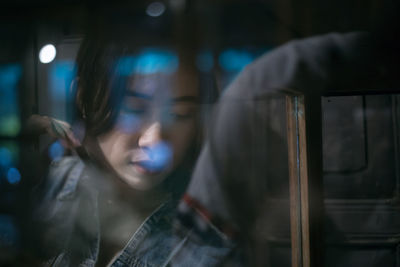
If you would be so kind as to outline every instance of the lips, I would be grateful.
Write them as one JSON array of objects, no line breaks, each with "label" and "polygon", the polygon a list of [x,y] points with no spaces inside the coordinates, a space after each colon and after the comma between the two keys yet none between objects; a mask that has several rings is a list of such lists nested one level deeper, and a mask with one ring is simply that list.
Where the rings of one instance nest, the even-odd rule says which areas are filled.
[{"label": "lips", "polygon": [[143,161],[142,162],[130,163],[133,167],[136,172],[143,175],[156,175],[160,173],[162,171],[160,170],[154,170],[150,168],[149,168],[145,165],[150,164]]},{"label": "lips", "polygon": [[132,152],[132,157],[131,155],[130,162],[133,163],[137,163],[145,161],[151,160],[148,154],[148,153],[144,152],[146,151],[142,149],[137,149]]},{"label": "lips", "polygon": [[137,173],[147,175],[153,175],[158,173],[160,172],[147,167],[152,165],[151,163],[152,161],[149,156],[144,150],[140,149],[141,150],[136,150],[134,151],[129,163],[134,168]]}]

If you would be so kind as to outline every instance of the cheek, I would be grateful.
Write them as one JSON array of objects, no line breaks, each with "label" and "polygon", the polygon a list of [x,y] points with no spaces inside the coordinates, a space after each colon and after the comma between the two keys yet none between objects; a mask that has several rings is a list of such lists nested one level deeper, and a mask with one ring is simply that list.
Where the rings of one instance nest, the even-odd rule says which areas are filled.
[{"label": "cheek", "polygon": [[168,138],[171,143],[173,147],[174,155],[174,166],[178,165],[182,160],[186,153],[188,149],[195,140],[197,134],[198,128],[195,121],[181,123],[169,131],[169,138]]},{"label": "cheek", "polygon": [[101,149],[105,158],[112,167],[116,167],[120,164],[124,157],[124,152],[129,145],[129,138],[124,134],[120,132],[116,131],[112,131],[106,135],[98,137],[98,142]]}]

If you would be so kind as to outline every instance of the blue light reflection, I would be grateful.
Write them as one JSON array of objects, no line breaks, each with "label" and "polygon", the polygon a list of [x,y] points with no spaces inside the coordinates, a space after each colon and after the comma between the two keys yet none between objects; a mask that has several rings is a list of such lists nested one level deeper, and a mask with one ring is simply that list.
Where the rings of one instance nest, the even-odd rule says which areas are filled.
[{"label": "blue light reflection", "polygon": [[2,147],[0,149],[0,166],[5,167],[7,167],[11,165],[12,163],[12,155],[10,151],[6,148]]},{"label": "blue light reflection", "polygon": [[6,176],[7,180],[10,184],[14,185],[19,183],[21,179],[21,175],[17,168],[12,167],[7,171],[7,175]]},{"label": "blue light reflection", "polygon": [[56,141],[50,146],[48,151],[50,159],[53,161],[57,161],[61,159],[64,154],[65,150],[60,141]]},{"label": "blue light reflection", "polygon": [[51,93],[53,100],[58,100],[64,101],[66,97],[73,95],[69,92],[70,86],[76,74],[75,71],[75,65],[73,61],[63,60],[64,61],[59,61],[55,63],[52,67],[50,74],[50,87]]},{"label": "blue light reflection", "polygon": [[147,152],[150,159],[150,160],[144,162],[143,165],[146,168],[152,171],[157,171],[162,169],[168,165],[172,160],[173,152],[172,147],[166,142],[161,142],[151,147],[149,147]]},{"label": "blue light reflection", "polygon": [[130,113],[128,114],[121,114],[118,119],[117,124],[117,128],[121,131],[125,133],[130,134],[134,133],[139,130],[140,125],[141,121],[140,117],[134,114]]},{"label": "blue light reflection", "polygon": [[146,74],[163,73],[170,74],[174,73],[177,69],[179,65],[179,60],[175,53],[167,50],[161,49],[149,49],[144,50],[137,55],[131,55],[122,57],[118,62],[116,70],[120,75],[124,75],[128,76],[134,74]]},{"label": "blue light reflection", "polygon": [[234,49],[225,49],[219,56],[219,63],[222,68],[226,71],[231,72],[238,72],[242,70],[247,64],[251,63],[254,59],[255,58],[253,54],[249,52],[244,50]]},{"label": "blue light reflection", "polygon": [[20,129],[19,112],[17,100],[18,90],[17,86],[19,81],[22,74],[22,67],[18,64],[9,64],[0,66],[0,135],[13,136],[17,135]]}]

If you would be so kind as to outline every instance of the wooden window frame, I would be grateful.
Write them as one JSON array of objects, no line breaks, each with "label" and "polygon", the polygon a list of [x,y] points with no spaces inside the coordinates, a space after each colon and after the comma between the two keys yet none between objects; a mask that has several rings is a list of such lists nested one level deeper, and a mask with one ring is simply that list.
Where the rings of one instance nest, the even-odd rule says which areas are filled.
[{"label": "wooden window frame", "polygon": [[322,171],[322,138],[321,115],[321,105],[320,96],[307,96],[300,94],[291,93],[286,96],[287,128],[289,173],[290,211],[292,262],[293,267],[318,267],[322,266],[323,260],[323,241],[322,222],[323,218]]},{"label": "wooden window frame", "polygon": [[389,89],[379,90],[368,88],[360,90],[341,90],[310,94],[297,93],[291,89],[286,91],[287,134],[288,148],[289,178],[290,206],[290,227],[291,233],[292,267],[322,267],[324,264],[324,249],[325,245],[323,228],[324,216],[323,181],[322,156],[322,121],[321,98],[329,96],[346,96],[383,94],[400,94],[400,89]]}]

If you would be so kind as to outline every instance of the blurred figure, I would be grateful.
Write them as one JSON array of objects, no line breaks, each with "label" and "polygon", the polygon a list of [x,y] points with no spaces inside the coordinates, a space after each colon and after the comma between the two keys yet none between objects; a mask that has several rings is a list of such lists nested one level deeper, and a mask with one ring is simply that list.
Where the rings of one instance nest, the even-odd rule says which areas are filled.
[{"label": "blurred figure", "polygon": [[221,265],[270,266],[270,255],[262,248],[271,225],[279,225],[284,218],[275,215],[269,207],[268,197],[269,181],[287,179],[287,143],[285,135],[277,130],[275,121],[285,122],[286,113],[270,113],[275,99],[284,97],[285,92],[298,92],[309,95],[321,95],[327,92],[344,91],[356,88],[389,88],[398,81],[396,70],[390,62],[386,61],[388,53],[376,50],[377,46],[367,33],[351,33],[349,34],[331,34],[290,42],[265,55],[246,67],[221,97],[208,139],[202,151],[186,194],[179,206],[179,221],[188,226],[197,228],[199,233],[204,232],[204,222],[212,223],[239,245]]}]

